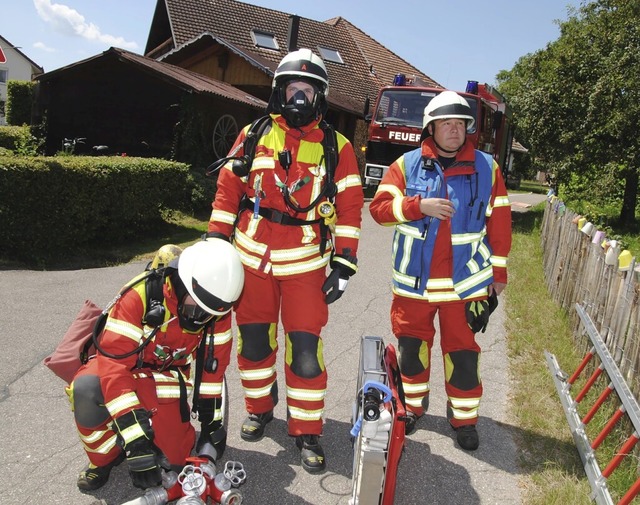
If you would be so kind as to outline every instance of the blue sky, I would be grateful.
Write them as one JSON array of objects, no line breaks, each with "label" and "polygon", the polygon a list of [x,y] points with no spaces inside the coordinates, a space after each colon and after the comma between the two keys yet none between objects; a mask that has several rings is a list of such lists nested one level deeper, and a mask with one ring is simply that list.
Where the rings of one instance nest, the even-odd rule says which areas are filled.
[{"label": "blue sky", "polygon": [[[445,87],[463,91],[468,79],[493,84],[498,71],[511,69],[520,57],[543,48],[559,37],[559,29],[554,20],[567,20],[569,6],[578,7],[580,0],[485,0],[477,2],[458,0],[399,0],[395,1],[365,0],[329,0],[308,2],[288,0],[253,0],[246,2],[322,21],[338,16],[343,17]],[[0,0],[0,34],[46,71],[50,71],[98,54],[112,46],[143,54],[157,0]]]}]

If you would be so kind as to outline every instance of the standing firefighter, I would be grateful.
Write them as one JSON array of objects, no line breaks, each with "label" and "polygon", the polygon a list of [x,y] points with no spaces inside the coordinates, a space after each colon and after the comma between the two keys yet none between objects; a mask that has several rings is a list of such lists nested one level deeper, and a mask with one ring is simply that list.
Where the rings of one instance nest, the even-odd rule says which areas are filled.
[{"label": "standing firefighter", "polygon": [[[237,160],[226,165],[220,174],[209,229],[209,235],[229,237],[233,235],[245,269],[245,289],[235,310],[239,333],[238,360],[248,416],[240,429],[243,440],[256,441],[263,436],[266,424],[273,420],[273,410],[278,400],[276,378],[277,328],[280,315],[285,334],[285,376],[289,435],[295,437],[303,468],[311,473],[325,470],[325,456],[319,441],[323,428],[323,414],[327,377],[320,334],[328,319],[328,304],[338,299],[345,290],[349,277],[357,271],[356,256],[360,231],[363,190],[352,145],[322,120],[327,108],[328,76],[322,60],[308,49],[300,49],[285,56],[275,71],[268,116],[243,129],[231,151]],[[254,132],[256,123],[262,124],[258,135]],[[333,271],[327,276],[325,267],[329,264]]]},{"label": "standing firefighter", "polygon": [[395,226],[392,254],[393,268],[393,300],[391,310],[392,329],[398,340],[399,362],[408,411],[407,434],[412,432],[418,419],[428,408],[431,351],[435,334],[434,319],[438,312],[441,344],[444,361],[448,420],[457,434],[457,443],[465,450],[476,450],[480,444],[476,426],[482,390],[479,366],[481,349],[474,336],[479,331],[485,331],[489,316],[507,282],[506,260],[511,246],[511,219],[510,206],[500,168],[491,156],[474,149],[466,137],[466,131],[475,122],[467,101],[452,91],[444,91],[432,99],[425,109],[421,147],[407,153],[394,162],[383,179],[370,206],[371,215],[380,225]]},{"label": "standing firefighter", "polygon": [[[198,411],[201,429],[197,450],[208,442],[215,447],[214,459],[221,456],[226,444],[226,433],[222,427],[221,404],[222,383],[231,344],[231,317],[228,313],[242,291],[244,273],[236,250],[224,240],[208,239],[190,246],[160,270],[150,269],[129,283],[108,313],[96,356],[79,370],[68,390],[79,435],[90,461],[90,466],[79,474],[77,485],[83,491],[96,490],[107,482],[111,469],[126,458],[133,484],[143,489],[161,484],[161,469],[183,465],[195,443],[195,430],[191,424],[187,396],[194,390],[194,411]],[[196,360],[195,385],[191,377],[191,364],[197,352],[206,355],[214,339],[217,351],[226,348],[227,352],[221,352],[217,367],[205,364],[203,359]]]}]

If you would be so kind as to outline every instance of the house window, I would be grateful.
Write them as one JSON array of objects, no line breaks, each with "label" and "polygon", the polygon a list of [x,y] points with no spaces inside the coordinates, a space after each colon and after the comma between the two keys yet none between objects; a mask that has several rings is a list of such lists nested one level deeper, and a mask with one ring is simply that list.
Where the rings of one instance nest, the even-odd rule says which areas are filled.
[{"label": "house window", "polygon": [[323,60],[328,61],[335,63],[344,64],[344,62],[339,52],[336,50],[321,46],[318,46],[318,49]]},{"label": "house window", "polygon": [[8,77],[8,70],[6,69],[0,69],[0,83],[5,84],[7,83]]},{"label": "house window", "polygon": [[254,44],[259,47],[275,50],[279,50],[280,49],[274,34],[258,30],[251,30],[251,34]]}]

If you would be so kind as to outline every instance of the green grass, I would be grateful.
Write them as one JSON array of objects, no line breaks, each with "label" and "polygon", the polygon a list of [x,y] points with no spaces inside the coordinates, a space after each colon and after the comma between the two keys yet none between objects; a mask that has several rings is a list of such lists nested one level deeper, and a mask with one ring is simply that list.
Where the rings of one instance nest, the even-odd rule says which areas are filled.
[{"label": "green grass", "polygon": [[543,184],[537,181],[521,180],[520,185],[518,192],[545,194],[548,192],[549,188],[546,184]]},{"label": "green grass", "polygon": [[[546,287],[540,242],[540,227],[544,208],[543,204],[526,213],[514,214],[513,246],[509,264],[509,282],[506,293],[507,328],[511,374],[515,384],[511,403],[516,425],[515,436],[522,453],[520,464],[524,472],[530,479],[524,493],[523,503],[527,505],[570,504],[591,504],[591,490],[544,356],[545,349],[555,355],[561,368],[570,375],[577,367],[586,351],[586,342],[574,342],[569,315],[555,304]],[[608,483],[611,493],[618,501],[635,479],[635,458],[630,458],[614,472]],[[624,426],[609,436],[595,454],[602,470],[628,434],[628,427]],[[591,441],[595,438],[619,403],[613,401],[604,406],[588,427],[587,433]],[[606,385],[602,376],[580,405],[579,412],[582,417]],[[574,399],[591,372],[587,370],[571,390]]]}]

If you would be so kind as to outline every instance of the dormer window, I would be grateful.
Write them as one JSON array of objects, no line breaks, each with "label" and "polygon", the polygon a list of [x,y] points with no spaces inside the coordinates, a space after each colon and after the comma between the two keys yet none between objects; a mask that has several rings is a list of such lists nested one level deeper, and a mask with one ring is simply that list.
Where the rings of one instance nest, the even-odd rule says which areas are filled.
[{"label": "dormer window", "polygon": [[280,49],[274,34],[259,30],[254,29],[250,31],[254,44],[258,47],[274,50],[278,50]]},{"label": "dormer window", "polygon": [[319,53],[323,60],[333,62],[333,63],[344,64],[344,62],[338,50],[331,49],[323,46],[318,46]]}]

